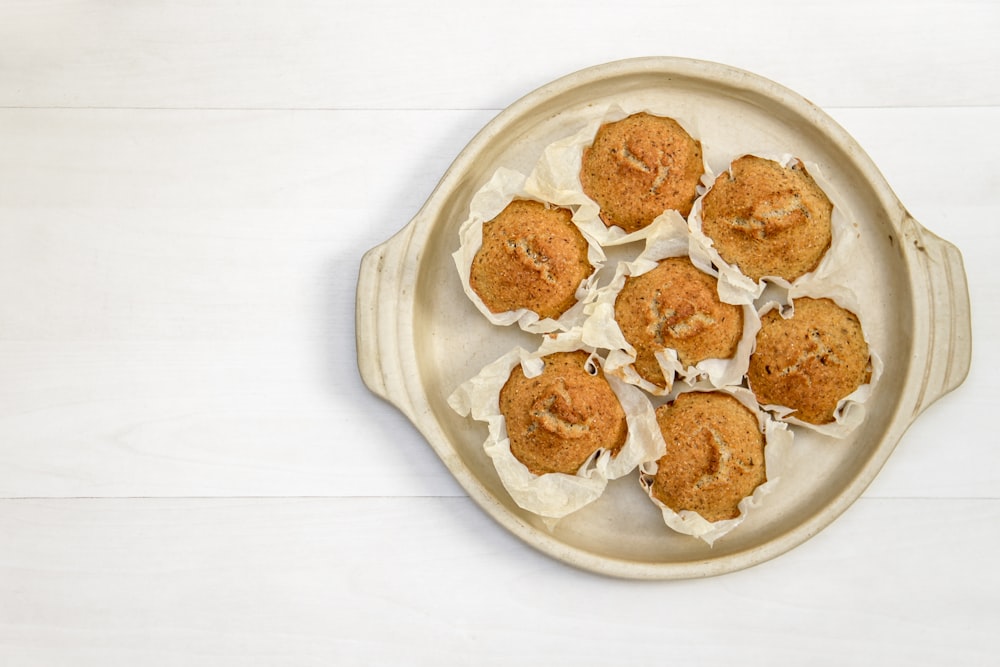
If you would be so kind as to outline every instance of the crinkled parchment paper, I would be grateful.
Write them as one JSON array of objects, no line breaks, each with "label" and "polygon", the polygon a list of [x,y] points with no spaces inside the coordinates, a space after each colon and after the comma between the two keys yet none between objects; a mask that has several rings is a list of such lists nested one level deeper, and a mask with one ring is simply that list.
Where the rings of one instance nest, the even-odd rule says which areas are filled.
[{"label": "crinkled parchment paper", "polygon": [[488,436],[483,447],[493,463],[504,486],[519,506],[536,514],[553,519],[561,518],[596,500],[604,491],[608,481],[622,477],[635,470],[641,462],[660,457],[665,449],[650,401],[640,390],[609,375],[605,376],[624,409],[628,426],[626,441],[616,457],[610,451],[600,450],[583,465],[576,475],[557,473],[535,475],[511,453],[504,418],[499,409],[499,393],[514,368],[521,365],[527,377],[537,377],[543,369],[542,357],[557,352],[584,350],[591,353],[591,362],[603,364],[593,347],[585,346],[578,330],[564,334],[546,336],[538,349],[532,352],[517,347],[484,368],[478,375],[461,385],[448,399],[449,405],[457,412],[488,424]]},{"label": "crinkled parchment paper", "polygon": [[[702,539],[711,546],[714,542],[738,526],[754,508],[759,507],[767,494],[771,493],[784,475],[789,474],[788,451],[792,444],[794,436],[786,424],[776,421],[760,408],[752,392],[741,387],[715,389],[732,395],[757,416],[760,429],[765,436],[765,467],[767,479],[764,484],[757,487],[751,495],[742,499],[738,506],[741,514],[733,519],[710,522],[694,511],[684,510],[677,512],[668,507],[652,495],[652,486],[657,470],[656,459],[643,462],[640,466],[640,483],[654,504],[661,509],[664,522],[673,530]],[[714,389],[694,389],[700,391],[711,391]]]}]

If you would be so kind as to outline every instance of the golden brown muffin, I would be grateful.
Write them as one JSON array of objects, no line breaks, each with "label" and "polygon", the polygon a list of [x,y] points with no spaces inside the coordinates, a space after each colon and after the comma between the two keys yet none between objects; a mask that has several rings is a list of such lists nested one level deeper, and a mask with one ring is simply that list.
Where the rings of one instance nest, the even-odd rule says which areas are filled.
[{"label": "golden brown muffin", "polygon": [[665,348],[675,349],[680,362],[686,367],[711,358],[731,358],[735,353],[743,332],[743,311],[740,306],[724,303],[719,299],[716,279],[696,268],[686,256],[661,260],[657,267],[641,275],[628,277],[615,302],[615,317],[625,338],[636,350],[635,370],[643,379],[664,388],[666,381],[654,353]]},{"label": "golden brown muffin", "polygon": [[756,347],[751,356],[747,375],[749,384],[762,405],[773,404],[795,409],[791,416],[814,425],[832,422],[839,401],[870,380],[871,371],[869,350],[859,321],[855,314],[839,306],[830,299],[799,298],[793,300],[794,316],[788,319],[783,318],[777,310],[768,311],[762,318],[762,326],[756,337]]},{"label": "golden brown muffin", "polygon": [[738,503],[766,481],[764,451],[765,437],[761,432],[756,414],[730,395],[718,392],[689,392],[680,395],[671,403],[657,407],[656,417],[666,444],[666,454],[657,461],[657,470],[651,489],[652,495],[674,511],[693,510],[710,522],[735,518],[739,515]]},{"label": "golden brown muffin", "polygon": [[688,215],[697,196],[696,189],[704,172],[704,165],[700,142],[692,138],[674,119],[643,113],[637,113],[617,122],[605,123],[598,130],[592,144],[583,152],[580,176],[583,191],[600,206],[602,221],[609,227],[616,225],[630,233],[645,227],[666,210],[674,209],[684,216]]},{"label": "golden brown muffin", "polygon": [[735,160],[728,171],[720,175],[702,200],[702,231],[710,238],[722,258],[756,281],[766,276],[776,276],[791,281],[815,269],[830,246],[832,237],[831,219],[833,206],[829,199],[807,172],[803,164],[797,160],[788,168],[775,161],[748,155]]},{"label": "golden brown muffin", "polygon": [[520,365],[512,371],[499,396],[500,412],[504,416],[512,454],[536,475],[555,472],[574,475],[597,449],[609,450],[616,454],[626,441],[627,427],[624,410],[599,367],[588,361],[590,355],[583,351],[556,353],[543,357],[544,370],[538,377],[526,378]]},{"label": "golden brown muffin", "polygon": [[494,218],[483,225],[482,245],[473,258],[469,284],[491,312],[498,313],[526,308],[533,311],[543,318],[557,318],[576,303],[576,289],[594,270],[588,259],[588,242],[571,220],[572,212],[565,208],[556,208],[533,200],[514,200]]}]

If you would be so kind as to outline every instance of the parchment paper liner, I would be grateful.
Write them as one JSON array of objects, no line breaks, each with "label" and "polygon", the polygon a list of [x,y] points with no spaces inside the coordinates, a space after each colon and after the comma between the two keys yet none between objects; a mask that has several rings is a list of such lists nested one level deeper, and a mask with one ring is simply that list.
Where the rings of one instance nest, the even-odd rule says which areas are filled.
[{"label": "parchment paper liner", "polygon": [[710,522],[694,511],[684,510],[677,512],[668,507],[652,495],[652,485],[658,468],[657,461],[659,457],[643,462],[640,466],[639,481],[651,500],[661,511],[665,524],[677,532],[699,538],[706,542],[709,546],[742,523],[750,511],[760,506],[765,496],[772,492],[782,477],[790,472],[788,452],[794,438],[793,432],[784,423],[774,420],[760,408],[752,392],[742,387],[709,388],[708,387],[689,389],[688,391],[719,391],[733,396],[756,415],[761,432],[765,434],[765,467],[767,479],[748,496],[743,498],[738,505],[740,513],[737,518]]},{"label": "parchment paper liner", "polygon": [[766,404],[761,407],[772,413],[776,419],[805,428],[830,437],[844,438],[863,422],[866,410],[864,404],[870,398],[883,372],[884,365],[878,353],[872,347],[866,324],[871,321],[862,310],[860,303],[853,292],[841,284],[817,275],[805,277],[789,288],[786,299],[769,301],[763,304],[758,311],[760,317],[777,308],[783,318],[791,317],[794,312],[792,300],[799,297],[830,298],[838,305],[852,312],[858,317],[865,340],[869,348],[871,372],[870,380],[840,400],[834,413],[834,421],[826,424],[816,425],[796,418],[792,409],[783,405]]},{"label": "parchment paper liner", "polygon": [[[720,295],[725,302],[738,303],[746,301],[748,294],[750,300],[760,299],[769,283],[786,290],[792,285],[788,280],[774,276],[766,276],[756,283],[736,266],[725,262],[714,247],[714,241],[702,232],[702,211],[704,198],[716,179],[707,171],[702,181],[705,190],[694,203],[688,222],[694,241],[691,251],[692,261],[698,266],[706,270],[714,268],[719,275]],[[846,246],[860,234],[857,226],[838,203],[840,199],[832,185],[825,177],[818,164],[801,160],[808,173],[827,196],[833,204],[831,223],[832,232],[831,245],[814,271],[799,278],[796,282],[804,280],[813,275],[827,278],[835,275],[852,256]],[[790,154],[776,155],[755,152],[736,155],[720,173],[728,171],[733,161],[745,155],[751,155],[775,161],[786,168],[799,159]]]},{"label": "parchment paper liner", "polygon": [[500,167],[471,200],[469,216],[460,227],[460,247],[453,255],[465,293],[481,313],[492,323],[503,327],[517,323],[523,330],[533,333],[546,333],[571,329],[583,320],[583,303],[596,287],[598,274],[606,259],[602,249],[585,229],[580,229],[588,243],[588,260],[594,268],[593,273],[579,285],[576,292],[577,302],[557,319],[540,318],[538,314],[528,309],[521,309],[499,313],[493,313],[470,286],[471,266],[476,253],[482,247],[482,228],[484,223],[495,218],[513,199],[532,199],[551,204],[560,204],[528,192],[525,188],[525,175],[510,169]]},{"label": "parchment paper liner", "polygon": [[[649,226],[628,234],[618,226],[609,227],[600,219],[600,206],[584,193],[580,179],[583,151],[592,144],[600,126],[607,122],[614,122],[636,113],[644,112],[665,117],[665,112],[651,109],[645,106],[616,103],[605,107],[596,107],[588,117],[586,124],[573,134],[549,144],[543,151],[535,167],[527,178],[524,188],[535,196],[557,204],[575,208],[574,221],[603,247],[620,245],[645,239],[648,233]],[[691,120],[669,115],[696,140],[700,140],[696,124]],[[698,195],[702,194],[704,187],[698,185]]]},{"label": "parchment paper liner", "polygon": [[[504,419],[499,409],[499,393],[514,368],[521,363],[526,376],[535,377],[541,373],[543,366],[542,357],[555,352],[582,350],[590,352],[592,363],[604,364],[593,348],[584,344],[578,330],[563,334],[546,336],[538,349],[530,353],[519,346],[487,366],[477,376],[462,384],[448,399],[449,404],[457,413],[488,423],[489,433],[483,447],[493,462],[501,481],[515,502],[524,509],[549,519],[559,519],[596,500],[604,491],[609,480],[620,478],[635,470],[642,461],[659,458],[665,450],[662,437],[656,423],[652,405],[641,391],[611,375],[605,376],[624,409],[628,426],[626,442],[615,458],[609,450],[598,450],[575,475],[556,473],[535,475],[511,453]],[[551,521],[546,524],[551,528],[556,523]]]},{"label": "parchment paper liner", "polygon": [[[672,390],[675,376],[690,385],[704,378],[717,387],[741,384],[748,367],[750,354],[761,323],[747,293],[736,293],[744,301],[735,303],[743,309],[744,329],[735,353],[731,358],[707,359],[686,368],[679,360],[676,350],[668,348],[655,353],[667,384],[663,388],[641,377],[635,370],[636,350],[625,338],[615,318],[614,312],[615,302],[628,277],[640,275],[656,267],[659,261],[666,258],[688,256],[693,241],[686,223],[679,213],[671,210],[664,213],[645,229],[646,241],[644,249],[633,261],[619,263],[611,282],[595,291],[585,307],[587,318],[583,325],[583,341],[589,345],[609,350],[604,370],[657,396],[667,395]],[[717,278],[717,272],[698,266],[707,274]]]}]

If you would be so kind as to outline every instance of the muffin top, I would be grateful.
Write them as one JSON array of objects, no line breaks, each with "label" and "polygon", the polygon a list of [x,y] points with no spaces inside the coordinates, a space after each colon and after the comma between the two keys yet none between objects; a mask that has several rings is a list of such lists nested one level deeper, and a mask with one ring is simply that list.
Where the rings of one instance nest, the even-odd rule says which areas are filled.
[{"label": "muffin top", "polygon": [[696,189],[704,172],[704,166],[700,142],[692,138],[674,119],[638,112],[619,121],[601,125],[592,144],[583,151],[580,180],[584,192],[599,205],[601,218],[608,227],[617,226],[630,233],[646,227],[658,216],[668,209],[674,209],[684,216],[688,215],[697,196]]},{"label": "muffin top", "polygon": [[513,369],[499,396],[500,413],[504,416],[512,454],[536,475],[557,472],[574,475],[596,450],[601,449],[617,453],[626,442],[627,428],[624,410],[601,370],[585,351],[554,353],[543,357],[544,367],[541,375],[527,379],[520,365]]},{"label": "muffin top", "polygon": [[710,522],[736,518],[739,514],[738,503],[766,481],[764,452],[765,440],[756,415],[731,395],[719,392],[687,392],[679,395],[673,402],[656,408],[656,417],[666,444],[666,454],[657,461],[657,471],[651,486],[651,495],[676,512],[684,510],[694,511]]},{"label": "muffin top", "polygon": [[635,370],[641,377],[655,385],[662,387],[667,384],[654,353],[665,348],[675,349],[681,365],[690,366],[711,358],[731,358],[735,353],[743,332],[743,311],[740,306],[724,303],[719,299],[716,279],[695,267],[687,257],[675,257],[661,260],[655,268],[641,275],[628,277],[615,302],[615,318],[625,338],[636,350]]},{"label": "muffin top", "polygon": [[762,405],[772,404],[793,408],[792,416],[810,424],[832,423],[839,401],[870,380],[871,372],[869,349],[857,316],[829,299],[798,298],[793,300],[794,315],[786,320],[776,309],[762,316],[762,326],[756,337],[756,347],[751,356],[747,376],[750,387]]},{"label": "muffin top", "polygon": [[702,232],[710,238],[719,254],[727,263],[737,266],[744,274],[757,281],[766,276],[782,277],[790,282],[815,269],[830,246],[832,238],[832,203],[798,160],[786,168],[775,161],[747,154],[732,162],[729,170],[720,175],[702,200]]},{"label": "muffin top", "polygon": [[588,259],[589,243],[572,221],[572,213],[569,209],[550,206],[539,201],[515,199],[494,218],[483,225],[482,245],[473,258],[470,275],[470,285],[491,312],[500,313],[524,308],[535,312],[542,318],[558,318],[576,303],[576,289],[595,271]]}]

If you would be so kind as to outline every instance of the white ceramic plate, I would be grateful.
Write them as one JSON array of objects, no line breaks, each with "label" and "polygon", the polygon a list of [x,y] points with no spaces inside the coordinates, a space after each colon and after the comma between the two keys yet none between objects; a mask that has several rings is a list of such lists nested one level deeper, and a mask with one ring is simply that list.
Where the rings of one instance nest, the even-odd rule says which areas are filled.
[{"label": "white ceramic plate", "polygon": [[[498,115],[460,153],[420,212],[395,236],[367,253],[361,262],[357,298],[357,342],[360,372],[368,387],[397,407],[414,423],[472,499],[504,527],[543,552],[572,565],[613,576],[660,579],[708,576],[740,569],[777,556],[819,532],[857,499],[882,467],[901,436],[925,407],[964,381],[971,359],[971,325],[967,287],[960,252],[912,219],[861,147],[821,110],[797,94],[751,73],[710,62],[670,58],[643,58],[610,63],[574,73],[530,93]],[[741,526],[709,548],[703,541],[671,532],[632,475],[612,483],[600,500],[561,521],[553,531],[510,501],[482,447],[487,427],[453,412],[446,400],[458,385],[518,343],[532,350],[539,340],[512,327],[491,326],[465,296],[452,257],[472,196],[500,166],[529,171],[546,145],[575,131],[589,107],[625,100],[667,115],[696,119],[696,134],[710,150],[791,153],[819,166],[861,231],[853,270],[842,276],[875,317],[865,329],[886,365],[875,395],[867,403],[867,420],[845,440],[799,435],[793,448],[794,471]]]}]

